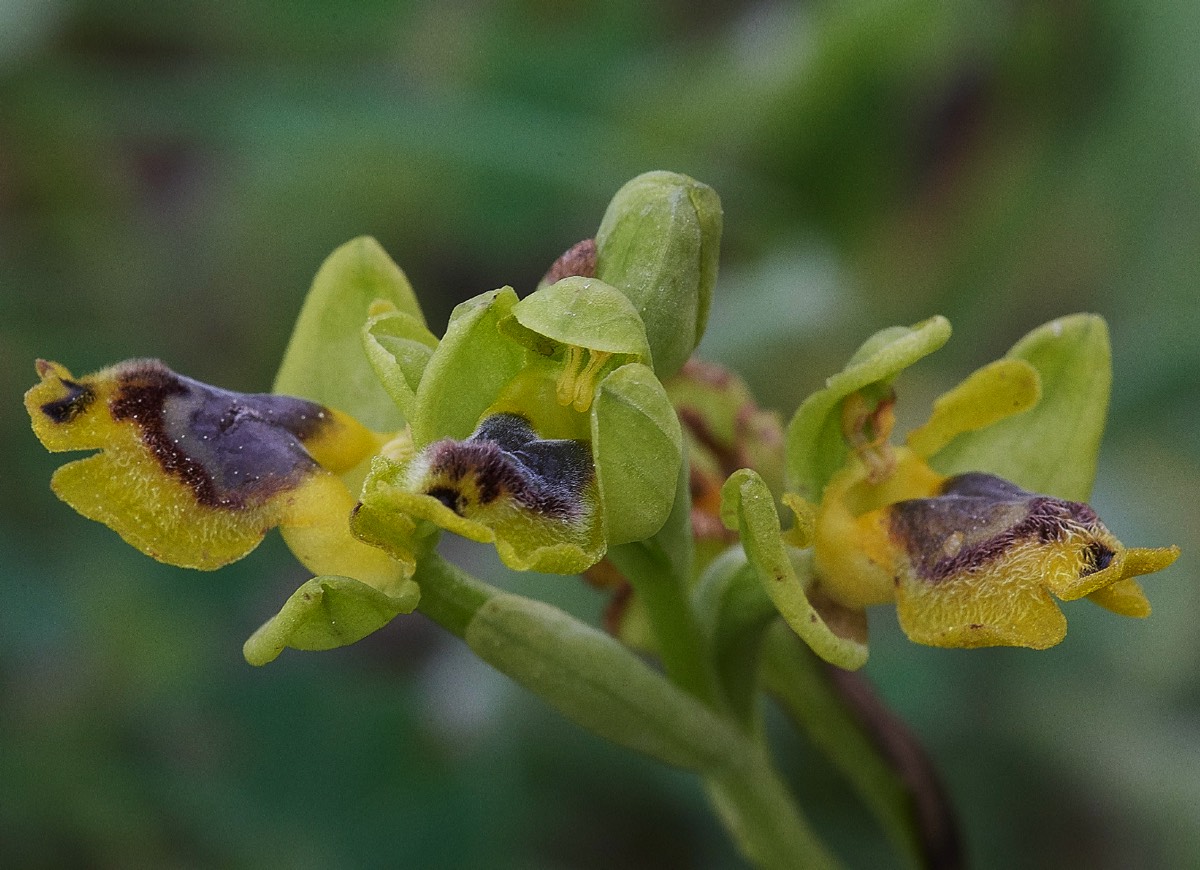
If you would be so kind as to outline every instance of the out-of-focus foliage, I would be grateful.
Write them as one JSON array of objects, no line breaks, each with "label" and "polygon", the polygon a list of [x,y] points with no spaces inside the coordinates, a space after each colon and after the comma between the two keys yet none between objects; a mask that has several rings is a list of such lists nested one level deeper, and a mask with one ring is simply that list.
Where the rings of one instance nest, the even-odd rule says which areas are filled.
[{"label": "out-of-focus foliage", "polygon": [[[961,812],[976,866],[1182,866],[1200,856],[1199,586],[1188,578],[1200,541],[1195,493],[1200,486],[1200,63],[1196,4],[949,4],[920,0],[791,4],[579,3],[172,3],[5,0],[0,6],[0,398],[0,442],[7,460],[0,500],[0,854],[23,866],[145,864],[502,866],[728,866],[733,859],[686,779],[587,739],[486,671],[420,618],[404,619],[363,645],[321,657],[291,653],[266,673],[241,663],[240,641],[302,576],[276,544],[219,575],[185,574],[150,562],[57,503],[45,485],[57,460],[38,449],[18,405],[40,355],[85,372],[133,355],[157,356],[200,379],[238,390],[267,390],[304,293],[324,256],[351,237],[373,234],[409,276],[438,334],[453,303],[508,282],[527,293],[559,251],[590,232],[611,191],[640,171],[667,167],[712,184],[726,206],[724,256],[703,353],[741,369],[764,404],[788,412],[877,327],[945,313],[957,329],[946,349],[896,384],[916,409],[1037,324],[1069,311],[1097,311],[1110,321],[1114,353],[1114,402],[1093,505],[1128,541],[1181,544],[1185,557],[1146,587],[1156,613],[1143,624],[1084,609],[1063,646],[1046,652],[926,650],[904,642],[889,611],[873,617],[870,675],[930,746]],[[844,788],[802,747],[785,747],[803,776],[804,800],[837,850],[871,867],[882,843]],[[512,579],[586,615],[603,606],[595,594],[566,580]]]}]

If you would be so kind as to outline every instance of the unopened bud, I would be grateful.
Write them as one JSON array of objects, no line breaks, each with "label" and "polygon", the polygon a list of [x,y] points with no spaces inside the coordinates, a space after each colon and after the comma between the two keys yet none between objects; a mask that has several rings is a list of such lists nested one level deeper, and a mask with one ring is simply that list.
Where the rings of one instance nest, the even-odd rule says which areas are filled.
[{"label": "unopened bud", "polygon": [[677,371],[692,353],[703,334],[717,272],[722,213],[719,197],[713,189],[684,175],[657,170],[638,176],[623,186],[611,201],[596,236],[596,277],[620,289],[633,302],[644,322],[656,373],[661,379]]}]

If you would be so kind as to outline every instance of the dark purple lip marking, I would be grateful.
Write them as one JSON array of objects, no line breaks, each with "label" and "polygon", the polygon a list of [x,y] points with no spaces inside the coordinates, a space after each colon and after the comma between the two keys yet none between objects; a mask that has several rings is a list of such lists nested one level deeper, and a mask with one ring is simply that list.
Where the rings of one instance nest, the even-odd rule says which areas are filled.
[{"label": "dark purple lip marking", "polygon": [[550,519],[577,520],[583,511],[583,493],[593,474],[590,450],[586,442],[566,439],[540,439],[528,421],[519,415],[506,413],[488,417],[466,441],[444,440],[431,446],[430,472],[439,482],[425,492],[461,515],[468,506],[468,497],[459,484],[467,478],[473,479],[480,506],[487,505],[504,496],[509,496],[524,507]]},{"label": "dark purple lip marking", "polygon": [[41,407],[41,411],[54,422],[60,424],[69,423],[86,410],[95,400],[95,393],[90,387],[65,378],[59,378],[60,383],[67,389],[67,395],[60,399],[45,403]]},{"label": "dark purple lip marking", "polygon": [[295,485],[318,467],[301,443],[318,432],[331,418],[325,407],[304,400],[267,394],[243,394],[220,389],[178,375],[157,360],[138,360],[124,364],[117,372],[118,388],[108,407],[114,420],[131,420],[137,425],[141,439],[164,471],[189,486],[202,506],[234,510],[260,505],[272,496]]},{"label": "dark purple lip marking", "polygon": [[[1104,529],[1094,511],[1088,505],[1031,493],[1001,478],[981,473],[967,473],[949,479],[938,496],[899,502],[890,508],[890,534],[905,547],[919,578],[931,583],[938,583],[1002,557],[1016,544],[1032,540],[1045,544],[1065,540],[1071,531],[1102,535]],[[1085,574],[1100,570],[1111,562],[1114,553],[1098,541],[1088,546]],[[961,542],[955,553],[948,554],[944,545],[957,534]]]}]

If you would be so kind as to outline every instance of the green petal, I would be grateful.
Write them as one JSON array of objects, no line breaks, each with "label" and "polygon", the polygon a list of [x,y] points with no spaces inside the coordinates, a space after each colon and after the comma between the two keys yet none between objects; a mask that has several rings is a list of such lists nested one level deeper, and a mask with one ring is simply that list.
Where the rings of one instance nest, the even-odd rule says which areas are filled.
[{"label": "green petal", "polygon": [[1051,321],[1028,334],[1013,347],[1005,358],[1025,360],[1039,372],[1042,388],[1042,400],[1030,411],[975,432],[961,435],[934,456],[930,464],[946,475],[981,470],[1007,479],[1026,489],[1076,501],[1087,501],[1094,480],[1098,452],[1106,418],[1111,382],[1111,356],[1107,326],[1098,315],[1078,314]]},{"label": "green petal", "polygon": [[442,437],[463,438],[469,436],[502,389],[523,367],[526,349],[499,333],[498,323],[509,315],[518,298],[510,286],[479,295],[460,304],[453,311],[445,334],[427,365],[417,390],[414,415],[410,421],[415,444],[419,449]]},{"label": "green petal", "polygon": [[613,371],[598,387],[592,410],[592,444],[609,545],[645,540],[656,534],[665,522],[675,501],[678,474],[682,461],[682,435],[678,419],[662,385],[648,366],[632,363]]},{"label": "green petal", "polygon": [[319,269],[298,318],[275,381],[274,392],[302,397],[344,410],[376,431],[393,431],[403,425],[397,408],[381,385],[363,351],[359,333],[374,300],[387,300],[422,324],[424,319],[411,286],[403,273],[374,239],[360,236],[335,250]]},{"label": "green petal", "polygon": [[907,444],[918,456],[926,459],[939,451],[961,434],[980,430],[1035,406],[1041,395],[1040,378],[1036,369],[1023,359],[1005,359],[995,361],[977,370],[961,383],[935,401],[930,419],[924,425],[908,433]]},{"label": "green petal", "polygon": [[416,392],[425,368],[438,344],[436,337],[428,330],[421,319],[409,313],[400,311],[389,303],[373,306],[373,314],[362,327],[361,337],[364,350],[370,363],[381,383],[406,420],[411,418],[415,410]]},{"label": "green petal", "polygon": [[516,304],[512,310],[513,317],[525,329],[561,344],[609,353],[626,354],[641,362],[650,362],[650,351],[642,321],[632,302],[618,289],[596,278],[572,276],[536,291]]},{"label": "green petal", "polygon": [[[806,586],[782,541],[779,520],[773,496],[761,477],[751,470],[743,469],[730,476],[722,492],[722,515],[735,519],[748,560],[754,567],[765,591],[788,624],[819,656],[831,663],[850,670],[860,668],[866,661],[868,652],[865,640],[858,636],[858,628],[838,634],[813,605],[806,594]],[[795,551],[806,559],[809,551]]]},{"label": "green petal", "polygon": [[716,277],[723,215],[719,197],[711,188],[686,176],[658,170],[640,175],[624,185],[611,201],[596,235],[596,276],[619,288],[633,303],[644,322],[657,373],[664,378],[681,368],[702,337]]},{"label": "green petal", "polygon": [[894,327],[880,331],[866,341],[843,370],[828,379],[826,388],[811,395],[799,408],[788,426],[786,437],[789,489],[799,491],[816,500],[831,476],[844,464],[848,451],[842,431],[841,404],[847,396],[874,385],[885,387],[904,369],[942,346],[950,336],[950,322],[938,315],[912,327]]},{"label": "green petal", "polygon": [[300,650],[326,650],[351,644],[381,628],[399,614],[412,612],[420,598],[418,584],[408,581],[396,595],[389,595],[351,578],[338,576],[323,576],[311,579],[291,595],[278,614],[261,626],[244,644],[243,653],[247,663],[260,666],[272,661],[287,647]]}]

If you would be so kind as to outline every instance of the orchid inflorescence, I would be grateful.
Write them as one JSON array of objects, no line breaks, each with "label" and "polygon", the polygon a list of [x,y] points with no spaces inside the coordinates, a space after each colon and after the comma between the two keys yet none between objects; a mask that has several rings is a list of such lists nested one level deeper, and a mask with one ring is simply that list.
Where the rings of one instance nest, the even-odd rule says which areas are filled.
[{"label": "orchid inflorescence", "polygon": [[[948,340],[951,328],[943,317],[877,332],[784,423],[756,406],[744,383],[718,367],[688,360],[703,334],[716,275],[722,212],[713,189],[684,176],[658,171],[631,180],[613,199],[595,237],[568,250],[527,297],[506,286],[460,303],[440,340],[432,334],[404,274],[373,239],[357,239],[336,250],[319,271],[270,394],[240,394],[196,382],[153,360],[132,360],[78,378],[59,363],[38,361],[39,382],[24,397],[35,433],[49,451],[98,450],[57,470],[51,484],[57,495],[85,516],[107,524],[141,552],[174,565],[209,570],[242,558],[276,525],[296,557],[315,574],[244,645],[248,661],[264,665],[286,648],[325,649],[351,643],[418,607],[464,637],[478,653],[596,732],[684,767],[708,769],[654,728],[672,728],[667,711],[621,724],[585,684],[565,685],[590,668],[635,668],[597,640],[563,613],[456,574],[434,550],[441,530],[491,544],[510,569],[586,576],[616,593],[607,628],[628,644],[661,656],[670,680],[717,713],[736,708],[755,672],[726,667],[724,636],[761,640],[781,620],[825,661],[853,670],[867,661],[867,606],[894,602],[901,627],[917,643],[954,647],[1001,645],[1045,648],[1064,639],[1066,622],[1054,599],[1086,598],[1121,615],[1146,617],[1150,606],[1135,577],[1167,567],[1179,551],[1124,547],[1087,505],[1108,402],[1110,359],[1106,324],[1096,315],[1069,315],[1031,331],[1007,356],[980,369],[934,403],[929,421],[892,444],[898,375]],[[774,846],[729,824],[749,856],[766,864]]]}]

